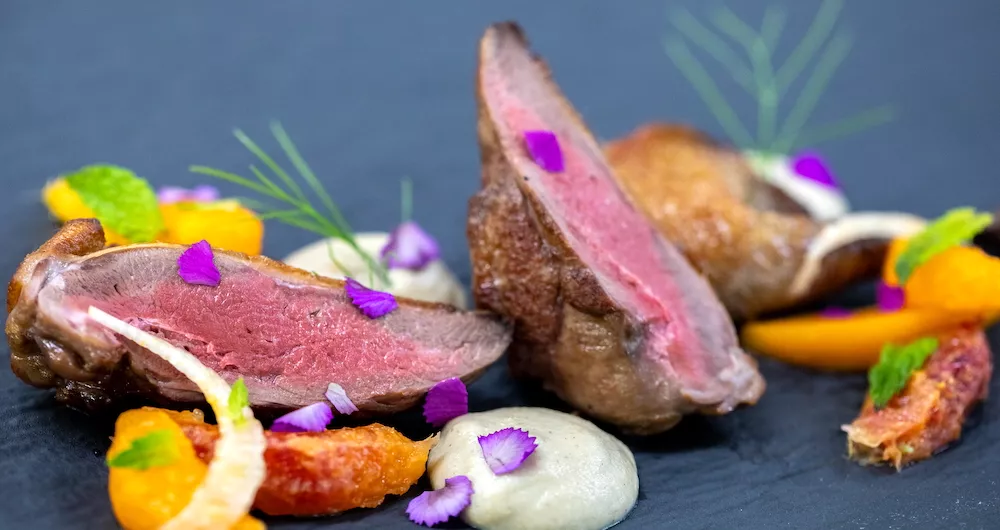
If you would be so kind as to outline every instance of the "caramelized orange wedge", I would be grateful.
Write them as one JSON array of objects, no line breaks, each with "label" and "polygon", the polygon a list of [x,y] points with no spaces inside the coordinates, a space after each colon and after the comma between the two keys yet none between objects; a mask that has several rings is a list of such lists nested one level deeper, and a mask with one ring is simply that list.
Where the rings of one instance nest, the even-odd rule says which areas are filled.
[{"label": "caramelized orange wedge", "polygon": [[905,343],[924,336],[940,333],[969,322],[996,321],[996,314],[985,319],[978,313],[968,314],[944,312],[939,310],[906,308],[891,312],[884,312],[875,307],[869,307],[844,317],[829,317],[818,313],[747,323],[741,331],[741,339],[746,347],[760,354],[793,364],[825,370],[846,371],[863,371],[877,363],[881,349],[887,343]]},{"label": "caramelized orange wedge", "polygon": [[[111,467],[109,475],[109,491],[112,507],[119,522],[126,530],[151,530],[159,528],[172,519],[188,505],[195,491],[204,480],[208,467],[196,454],[194,448],[178,424],[163,409],[143,408],[123,412],[116,421],[115,432],[108,455],[110,459],[128,449],[135,440],[156,431],[168,431],[176,450],[177,458],[168,465],[150,467],[143,470],[124,467]],[[242,530],[256,530],[265,528],[263,523],[247,515],[231,528]]]}]

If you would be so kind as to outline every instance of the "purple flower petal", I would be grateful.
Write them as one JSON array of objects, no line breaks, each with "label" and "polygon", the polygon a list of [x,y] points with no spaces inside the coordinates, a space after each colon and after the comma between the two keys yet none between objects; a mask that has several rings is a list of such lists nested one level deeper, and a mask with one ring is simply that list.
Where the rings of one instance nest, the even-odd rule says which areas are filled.
[{"label": "purple flower petal", "polygon": [[831,306],[824,309],[820,312],[820,315],[826,318],[845,318],[849,317],[854,313],[850,310],[845,308],[835,306]]},{"label": "purple flower petal", "polygon": [[437,242],[415,222],[409,220],[399,225],[390,235],[388,242],[381,251],[381,257],[389,269],[396,268],[415,270],[421,270],[440,256],[440,250]]},{"label": "purple flower petal", "polygon": [[469,478],[463,475],[459,475],[445,480],[445,486],[437,490],[424,492],[409,502],[406,511],[411,521],[428,526],[433,526],[460,514],[470,503],[474,491],[472,483]]},{"label": "purple flower petal", "polygon": [[324,402],[318,402],[311,405],[306,406],[286,414],[276,419],[271,426],[271,432],[323,432],[333,417],[333,413],[329,405]]},{"label": "purple flower petal", "polygon": [[876,294],[877,304],[880,310],[884,312],[890,312],[902,309],[905,303],[905,296],[904,291],[901,287],[895,286],[890,286],[881,280],[878,284]]},{"label": "purple flower petal", "polygon": [[509,427],[484,436],[479,436],[478,440],[487,463],[496,475],[506,474],[518,468],[537,448],[536,438],[529,436],[529,432]]},{"label": "purple flower petal", "polygon": [[540,130],[534,131],[526,131],[523,133],[527,149],[532,158],[537,165],[548,172],[557,173],[564,171],[564,160],[560,145],[556,136],[552,131]]},{"label": "purple flower petal", "polygon": [[350,399],[342,387],[335,383],[329,383],[327,392],[325,394],[326,398],[331,402],[336,410],[341,414],[348,415],[359,410],[355,404]]},{"label": "purple flower petal", "polygon": [[215,187],[208,185],[199,185],[189,191],[188,200],[200,202],[212,202],[218,200],[220,197],[219,191]]},{"label": "purple flower petal", "polygon": [[345,285],[345,289],[353,304],[357,307],[368,317],[372,319],[383,316],[395,310],[398,306],[395,298],[392,294],[367,288],[352,278],[346,278]]},{"label": "purple flower petal", "polygon": [[811,151],[805,151],[795,156],[791,161],[793,169],[796,173],[804,178],[834,189],[840,189],[840,186],[826,162],[817,152]]},{"label": "purple flower petal", "polygon": [[168,204],[178,202],[185,200],[188,194],[188,190],[184,188],[172,186],[166,186],[160,188],[157,193],[158,202],[162,204]]},{"label": "purple flower petal", "polygon": [[188,284],[216,286],[220,283],[220,272],[214,263],[214,256],[211,246],[205,239],[192,245],[180,255],[177,261],[179,275]]},{"label": "purple flower petal", "polygon": [[219,192],[215,187],[208,185],[200,185],[190,190],[185,188],[173,186],[166,186],[159,189],[157,193],[158,202],[162,204],[169,204],[183,201],[206,202],[212,202],[219,199]]},{"label": "purple flower petal", "polygon": [[428,423],[438,427],[442,426],[452,419],[468,413],[468,393],[465,385],[459,378],[450,378],[436,384],[427,393],[424,406],[424,416]]}]

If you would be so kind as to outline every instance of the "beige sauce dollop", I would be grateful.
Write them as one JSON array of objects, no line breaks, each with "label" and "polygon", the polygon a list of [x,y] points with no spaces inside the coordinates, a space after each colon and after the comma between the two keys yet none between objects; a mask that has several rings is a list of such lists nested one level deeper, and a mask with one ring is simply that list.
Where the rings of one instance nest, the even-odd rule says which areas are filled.
[{"label": "beige sauce dollop", "polygon": [[[393,269],[389,271],[390,286],[386,286],[384,282],[374,275],[370,279],[368,264],[341,239],[323,239],[308,245],[292,253],[283,260],[286,264],[324,276],[339,279],[349,276],[368,287],[389,292],[395,295],[424,301],[450,304],[460,308],[466,308],[466,298],[462,287],[442,259],[435,260],[419,271]],[[361,248],[377,259],[390,234],[383,232],[356,233],[356,241]],[[332,246],[333,254],[345,270],[338,268],[331,259],[328,245]]]},{"label": "beige sauce dollop", "polygon": [[[443,488],[445,479],[459,475],[466,475],[473,484],[474,492],[469,507],[461,514],[464,521],[473,527],[486,530],[543,530],[554,529],[601,530],[620,522],[634,506],[638,493],[638,474],[633,454],[621,441],[584,419],[550,409],[514,407],[464,415],[449,422],[441,433],[440,441],[430,453],[427,469],[434,489]],[[495,475],[484,458],[477,438],[508,427],[520,428],[536,438],[537,448],[520,467],[506,474]]]}]

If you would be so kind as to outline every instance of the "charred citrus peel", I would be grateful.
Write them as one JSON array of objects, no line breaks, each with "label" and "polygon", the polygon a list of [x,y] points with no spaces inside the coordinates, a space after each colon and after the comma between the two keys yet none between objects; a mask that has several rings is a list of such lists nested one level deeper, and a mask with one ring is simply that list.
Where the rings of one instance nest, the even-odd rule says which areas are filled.
[{"label": "charred citrus peel", "polygon": [[960,437],[964,421],[975,404],[985,398],[992,370],[991,353],[983,332],[979,329],[968,327],[939,336],[939,347],[928,359],[922,370],[913,373],[904,389],[890,400],[883,409],[875,409],[871,396],[867,397],[859,416],[853,423],[842,427],[848,433],[848,449],[850,457],[865,464],[890,464],[899,469],[909,463],[928,458]]},{"label": "charred citrus peel", "polygon": [[[373,508],[379,506],[387,495],[402,495],[424,475],[428,454],[437,438],[413,442],[394,429],[378,424],[367,426],[315,432],[265,432],[267,447],[264,456],[267,466],[266,479],[257,493],[254,507],[270,515],[292,515],[297,516],[328,515],[356,508]],[[218,427],[204,422],[201,412],[167,412],[193,445],[197,455],[206,462],[211,460],[219,437]]]},{"label": "charred citrus peel", "polygon": [[[151,506],[153,516],[170,515],[169,519],[156,527],[166,530],[201,530],[228,529],[236,527],[249,511],[257,491],[264,479],[265,467],[263,455],[266,443],[262,427],[246,404],[234,406],[230,403],[231,389],[223,379],[189,353],[120,320],[94,307],[90,307],[88,313],[91,319],[164,359],[199,388],[218,418],[220,435],[216,445],[216,456],[209,463],[204,475],[196,482],[193,492],[181,491],[175,493],[179,496],[189,496],[189,500],[178,511],[166,510],[160,505]],[[150,476],[149,487],[159,487],[155,476]],[[143,475],[134,478],[147,480]]]}]

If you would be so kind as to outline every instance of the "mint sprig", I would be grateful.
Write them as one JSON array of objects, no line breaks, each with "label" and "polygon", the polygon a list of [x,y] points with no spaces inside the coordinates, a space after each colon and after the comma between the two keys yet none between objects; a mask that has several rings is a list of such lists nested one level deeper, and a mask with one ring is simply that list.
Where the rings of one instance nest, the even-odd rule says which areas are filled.
[{"label": "mint sprig", "polygon": [[880,354],[879,362],[869,370],[868,376],[869,384],[869,393],[876,409],[881,409],[888,403],[891,398],[904,388],[913,373],[923,367],[928,357],[937,350],[939,343],[937,339],[932,337],[922,338],[902,346],[891,344],[885,344]]},{"label": "mint sprig", "polygon": [[950,210],[927,226],[923,231],[911,238],[894,265],[899,284],[905,284],[915,269],[936,255],[952,247],[967,243],[986,228],[993,223],[993,214],[978,212],[969,206]]},{"label": "mint sprig", "polygon": [[107,164],[85,166],[79,170],[64,177],[69,187],[75,191],[86,206],[91,209],[105,227],[123,236],[131,242],[138,243],[153,241],[164,229],[164,224],[155,192],[149,183],[128,169]]},{"label": "mint sprig", "polygon": [[170,431],[165,429],[153,431],[141,437],[135,439],[128,448],[107,459],[107,466],[112,467],[145,470],[152,467],[159,467],[169,465],[176,461],[180,456],[177,446],[174,442],[174,434]]}]

